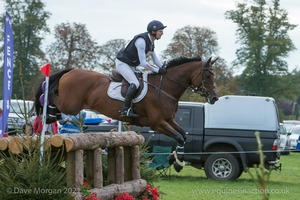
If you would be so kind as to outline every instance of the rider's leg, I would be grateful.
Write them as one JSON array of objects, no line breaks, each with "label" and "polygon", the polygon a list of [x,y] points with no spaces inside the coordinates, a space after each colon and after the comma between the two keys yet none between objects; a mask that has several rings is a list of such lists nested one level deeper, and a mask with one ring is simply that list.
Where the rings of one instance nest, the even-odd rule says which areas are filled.
[{"label": "rider's leg", "polygon": [[139,86],[139,83],[133,71],[132,67],[131,67],[125,63],[122,62],[117,60],[116,64],[116,68],[119,73],[130,83],[130,87],[129,87],[125,97],[123,108],[121,110],[121,116],[138,117],[138,115],[134,114],[132,108],[131,110],[132,100]]},{"label": "rider's leg", "polygon": [[138,117],[138,115],[133,113],[133,111],[131,107],[132,103],[132,100],[136,92],[137,88],[134,83],[131,83],[126,94],[123,107],[121,110],[121,116]]}]

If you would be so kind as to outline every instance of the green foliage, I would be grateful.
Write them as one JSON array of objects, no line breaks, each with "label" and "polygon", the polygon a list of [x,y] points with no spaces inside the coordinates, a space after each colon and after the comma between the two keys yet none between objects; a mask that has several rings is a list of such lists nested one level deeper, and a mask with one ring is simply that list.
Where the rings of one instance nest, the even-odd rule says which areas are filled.
[{"label": "green foliage", "polygon": [[232,20],[238,27],[236,32],[241,46],[236,52],[237,58],[234,65],[246,67],[245,68],[240,78],[241,85],[244,94],[254,93],[264,96],[278,96],[281,94],[276,90],[282,83],[280,75],[287,74],[288,69],[287,62],[283,59],[288,56],[289,52],[294,50],[296,48],[288,35],[289,31],[294,29],[296,26],[288,22],[288,16],[286,11],[280,8],[279,4],[279,0],[274,0],[268,4],[267,1],[254,0],[252,4],[244,3],[237,3],[237,10],[231,10],[226,12],[226,18]]},{"label": "green foliage", "polygon": [[151,137],[141,145],[140,150],[140,168],[141,178],[147,181],[149,183],[147,184],[153,185],[154,181],[156,181],[160,178],[156,170],[153,169],[148,167],[149,161],[149,157],[148,153],[149,153],[147,145],[151,138]]},{"label": "green foliage", "polygon": [[257,132],[255,133],[258,145],[258,151],[260,159],[260,163],[258,167],[256,165],[255,170],[255,177],[249,170],[249,174],[256,184],[257,188],[258,189],[262,191],[266,191],[261,193],[262,200],[268,200],[269,198],[269,193],[267,192],[267,182],[268,182],[270,177],[271,171],[267,171],[264,166],[265,160],[262,148],[262,144],[260,138],[260,134],[261,133]]},{"label": "green foliage", "polygon": [[61,160],[60,158],[61,152],[57,153],[54,158],[46,152],[41,163],[40,160],[40,152],[38,144],[36,147],[29,147],[33,151],[23,152],[19,155],[5,152],[1,152],[0,157],[1,162],[0,165],[0,200],[7,200],[11,199],[15,200],[20,199],[20,200],[27,199],[33,200],[48,199],[58,199],[56,200],[65,199],[71,199],[71,193],[66,187],[66,170],[58,165]]},{"label": "green foliage", "polygon": [[[13,81],[13,93],[17,95],[19,99],[22,95],[21,90],[19,76],[23,76],[24,85],[25,93],[29,94],[32,89],[34,84],[32,80],[36,79],[39,73],[38,65],[39,67],[39,60],[45,55],[41,49],[43,37],[45,33],[49,32],[46,22],[50,15],[50,13],[43,10],[45,6],[45,4],[39,0],[35,1],[22,0],[16,1],[7,0],[6,2],[5,9],[11,16],[13,20],[14,40],[14,66]],[[1,25],[5,20],[1,20]],[[21,68],[24,69],[20,72]]]}]

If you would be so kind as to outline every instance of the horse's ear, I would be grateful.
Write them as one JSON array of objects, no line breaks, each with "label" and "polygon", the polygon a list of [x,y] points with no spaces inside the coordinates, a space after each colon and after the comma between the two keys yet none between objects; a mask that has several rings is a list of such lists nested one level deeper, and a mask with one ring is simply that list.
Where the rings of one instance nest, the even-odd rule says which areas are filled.
[{"label": "horse's ear", "polygon": [[212,61],[211,64],[213,65],[219,58],[218,56],[217,58]]},{"label": "horse's ear", "polygon": [[204,69],[205,68],[206,68],[210,67],[210,65],[212,57],[210,57],[205,63]]},{"label": "horse's ear", "polygon": [[207,63],[210,63],[212,58],[211,56],[207,61]]}]

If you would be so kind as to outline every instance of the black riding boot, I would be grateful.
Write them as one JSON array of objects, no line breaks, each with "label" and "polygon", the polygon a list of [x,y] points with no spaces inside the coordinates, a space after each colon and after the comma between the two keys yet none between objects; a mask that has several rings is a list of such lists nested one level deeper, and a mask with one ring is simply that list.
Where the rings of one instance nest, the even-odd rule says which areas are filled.
[{"label": "black riding boot", "polygon": [[133,97],[135,94],[137,90],[137,87],[133,83],[131,84],[130,85],[126,94],[123,107],[120,112],[121,112],[121,116],[124,117],[138,117],[138,115],[133,113],[133,111],[131,107]]}]

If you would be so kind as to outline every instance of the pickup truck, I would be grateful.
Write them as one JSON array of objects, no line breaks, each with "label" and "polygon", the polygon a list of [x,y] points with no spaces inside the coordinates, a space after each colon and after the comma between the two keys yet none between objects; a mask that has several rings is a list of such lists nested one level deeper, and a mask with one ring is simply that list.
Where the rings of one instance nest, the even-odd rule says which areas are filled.
[{"label": "pickup truck", "polygon": [[[277,149],[280,142],[279,137],[279,119],[276,104],[274,99],[270,97],[228,95],[221,97],[213,106],[207,103],[193,102],[179,102],[179,106],[176,115],[176,120],[186,132],[187,138],[184,148],[184,160],[192,166],[200,169],[204,169],[208,178],[223,180],[235,180],[246,170],[259,164],[258,145],[255,133],[258,131],[260,135],[260,139],[263,145],[262,148],[265,158],[265,168],[280,169],[281,165],[279,162],[280,154]],[[130,129],[143,135],[148,142],[149,150],[151,152],[154,145],[161,146],[171,146],[175,150],[177,144],[175,140],[163,134],[152,131],[149,127],[145,127],[131,126]]]}]

